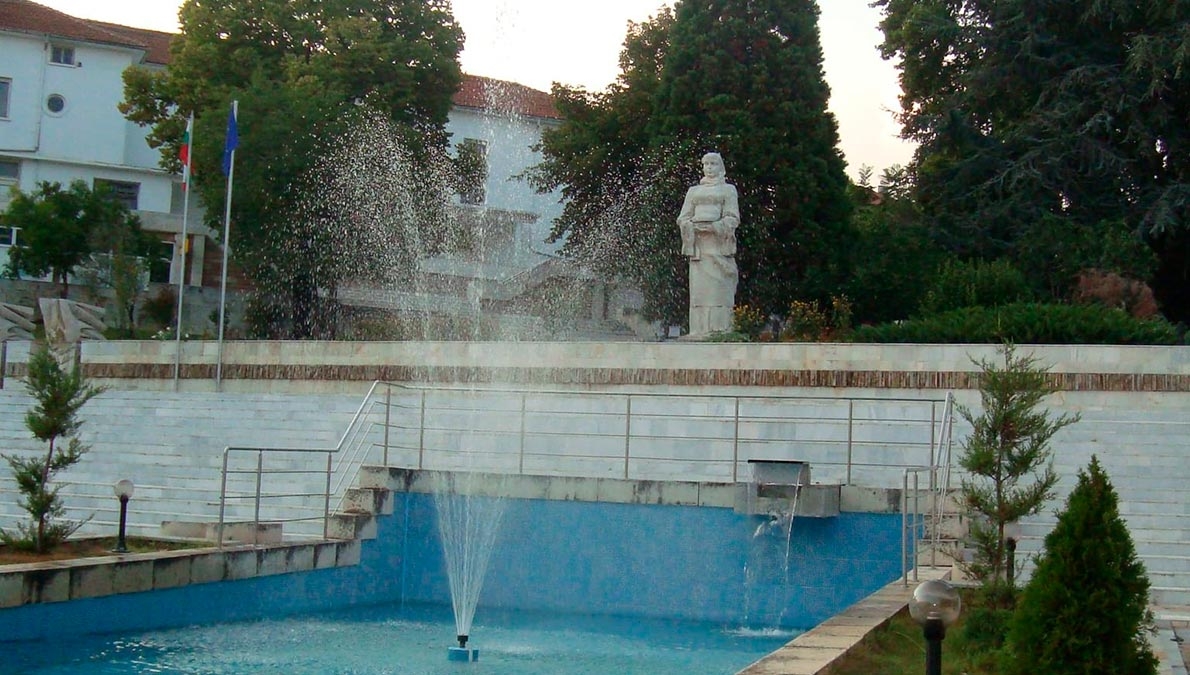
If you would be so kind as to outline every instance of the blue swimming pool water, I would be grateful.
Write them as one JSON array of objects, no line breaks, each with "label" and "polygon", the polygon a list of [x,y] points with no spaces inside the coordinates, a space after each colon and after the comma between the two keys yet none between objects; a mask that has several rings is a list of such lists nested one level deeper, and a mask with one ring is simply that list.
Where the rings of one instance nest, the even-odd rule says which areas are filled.
[{"label": "blue swimming pool water", "polygon": [[448,663],[447,648],[454,645],[454,625],[449,606],[433,604],[399,605],[392,604],[253,622],[228,623],[51,642],[29,642],[6,645],[4,672],[13,675],[116,675],[154,673],[165,675],[239,675],[244,674],[335,675],[581,675],[731,675],[790,640],[796,633],[746,630],[707,622],[587,616],[523,611],[480,611],[473,626],[471,646],[481,650],[478,664]]}]

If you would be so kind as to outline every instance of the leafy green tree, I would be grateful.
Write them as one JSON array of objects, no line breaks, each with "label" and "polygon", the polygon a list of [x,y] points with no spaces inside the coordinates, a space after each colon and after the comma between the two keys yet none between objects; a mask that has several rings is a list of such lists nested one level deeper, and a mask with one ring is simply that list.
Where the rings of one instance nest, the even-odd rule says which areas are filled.
[{"label": "leafy green tree", "polygon": [[[135,215],[129,215],[125,220],[100,223],[93,234],[93,251],[82,267],[81,276],[84,282],[97,292],[104,290],[110,291],[118,308],[116,326],[129,337],[134,337],[136,330],[136,306],[147,285],[158,239],[142,230],[140,219]],[[110,194],[102,187],[97,190],[110,198]]]},{"label": "leafy green tree", "polygon": [[[876,0],[884,12],[882,53],[898,60],[902,83],[901,116],[904,136],[920,144],[913,166],[917,195],[941,242],[964,257],[994,258],[1007,255],[1026,269],[1035,269],[1034,244],[1052,228],[1099,233],[1123,224],[1131,237],[1151,246],[1159,258],[1155,286],[1169,316],[1190,317],[1190,297],[1184,280],[1190,272],[1190,236],[1186,236],[1190,201],[1190,131],[1184,121],[1190,113],[1190,52],[1184,27],[1190,20],[1190,2],[1160,0],[1080,0],[1042,4],[1026,0]],[[1074,280],[1067,275],[1055,295],[1065,297]],[[1096,267],[1094,260],[1067,261],[1062,266]]]},{"label": "leafy green tree", "polygon": [[83,523],[60,520],[65,510],[57,486],[52,484],[56,473],[78,463],[88,448],[75,437],[83,422],[76,417],[82,406],[104,390],[86,383],[79,370],[64,371],[46,347],[30,354],[26,387],[37,403],[25,416],[26,425],[34,437],[49,444],[45,458],[4,455],[22,496],[19,504],[32,518],[31,524],[18,524],[18,533],[0,530],[0,541],[15,548],[41,553],[50,550],[78,529]]},{"label": "leafy green tree", "polygon": [[769,312],[783,310],[794,297],[825,301],[842,289],[849,269],[850,203],[835,121],[826,108],[829,91],[823,78],[816,6],[813,2],[714,0],[707,2],[678,2],[673,10],[630,30],[621,59],[622,75],[617,85],[597,96],[556,89],[567,124],[544,138],[542,149],[546,159],[536,177],[545,188],[560,188],[573,204],[560,222],[558,233],[569,235],[568,249],[583,261],[603,256],[631,278],[646,279],[646,293],[656,315],[678,320],[685,303],[685,264],[680,254],[675,220],[687,187],[699,179],[699,157],[712,149],[724,155],[729,180],[738,188],[743,219],[738,231],[740,278],[737,301]]},{"label": "leafy green tree", "polygon": [[[860,324],[879,323],[910,318],[921,303],[923,295],[935,278],[935,271],[944,259],[945,251],[934,242],[914,200],[898,188],[890,188],[889,180],[900,180],[894,174],[900,170],[895,168],[883,176],[879,191],[868,189],[860,182],[854,194],[855,204],[854,217],[855,238],[851,243],[853,257],[857,262],[846,285],[848,297],[853,299],[855,322]],[[871,178],[861,172],[860,181]]]},{"label": "leafy green tree", "polygon": [[37,277],[49,275],[58,286],[60,298],[66,298],[69,292],[70,277],[88,262],[92,254],[112,251],[113,241],[139,242],[134,245],[135,253],[143,253],[144,238],[141,233],[139,220],[121,203],[110,198],[102,189],[93,191],[82,181],[73,181],[67,189],[59,183],[41,182],[33,193],[18,192],[0,218],[5,224],[21,228],[17,244],[10,248],[5,273],[10,276],[27,275]]},{"label": "leafy green tree", "polygon": [[1014,580],[1005,578],[1009,553],[1005,538],[1005,527],[1024,517],[1037,514],[1053,496],[1058,477],[1053,470],[1049,441],[1059,430],[1078,421],[1079,415],[1062,415],[1052,418],[1047,410],[1037,409],[1045,398],[1057,390],[1048,380],[1047,369],[1039,366],[1033,357],[1018,356],[1013,345],[1007,344],[1000,348],[1004,366],[983,360],[977,362],[981,370],[980,383],[981,412],[977,413],[966,406],[958,406],[959,415],[971,426],[971,434],[963,443],[959,464],[967,474],[961,485],[961,495],[970,518],[968,539],[975,555],[966,570],[987,587],[1012,586]]},{"label": "leafy green tree", "polygon": [[1032,576],[1022,593],[1009,628],[1008,642],[1011,665],[1007,672],[1024,674],[1080,675],[1086,673],[1157,674],[1158,661],[1151,649],[1146,635],[1153,630],[1152,616],[1148,608],[1149,581],[1118,508],[1118,496],[1095,456],[1086,471],[1079,471],[1078,482],[1072,491],[1053,531],[1048,535]]},{"label": "leafy green tree", "polygon": [[684,320],[684,301],[679,286],[684,284],[685,272],[673,230],[666,226],[676,221],[675,198],[666,191],[684,194],[685,186],[664,172],[664,166],[650,149],[653,138],[648,131],[674,20],[673,10],[663,6],[648,22],[630,23],[620,56],[621,74],[605,91],[594,93],[581,89],[555,84],[551,96],[564,121],[561,127],[543,131],[540,147],[544,161],[526,173],[530,184],[544,193],[560,189],[565,199],[561,216],[555,220],[552,238],[565,240],[564,253],[607,278],[624,277],[645,290],[646,315],[676,324]]},{"label": "leafy green tree", "polygon": [[968,262],[951,258],[945,260],[933,271],[919,310],[920,316],[929,316],[957,309],[972,307],[996,307],[1033,300],[1033,292],[1024,274],[1006,260],[1002,259],[987,263],[976,260]]},{"label": "leafy green tree", "polygon": [[[230,101],[239,100],[239,138],[232,209],[231,253],[267,304],[285,307],[264,329],[272,334],[310,335],[318,321],[318,289],[331,289],[355,269],[335,263],[337,250],[319,247],[328,220],[337,222],[333,233],[353,239],[357,222],[344,222],[342,212],[303,202],[320,188],[320,158],[337,150],[336,140],[369,117],[360,110],[376,111],[409,155],[407,160],[425,168],[443,157],[447,141],[444,127],[461,74],[457,60],[464,38],[446,0],[213,0],[187,0],[180,9],[181,33],[173,42],[170,69],[161,74],[134,67],[125,72],[125,101],[120,108],[131,121],[152,126],[150,145],[163,148],[163,166],[174,171],[187,115],[196,114],[193,157],[195,181],[213,227],[222,233],[226,183],[220,169]],[[426,180],[403,186],[386,186],[389,190],[421,191],[418,201],[424,204],[441,197],[439,189]],[[389,246],[413,245],[395,232],[386,240]],[[441,223],[429,218],[428,228]]]}]

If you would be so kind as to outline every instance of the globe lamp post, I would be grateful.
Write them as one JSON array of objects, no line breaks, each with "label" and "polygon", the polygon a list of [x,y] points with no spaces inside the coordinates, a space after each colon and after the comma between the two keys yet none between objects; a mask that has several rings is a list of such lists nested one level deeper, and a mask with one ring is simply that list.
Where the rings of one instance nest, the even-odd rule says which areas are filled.
[{"label": "globe lamp post", "polygon": [[910,616],[922,626],[926,644],[926,675],[941,675],[941,645],[944,638],[946,629],[956,621],[960,613],[961,601],[959,594],[951,584],[940,580],[928,580],[918,585],[909,604]]},{"label": "globe lamp post", "polygon": [[134,485],[132,481],[127,479],[123,479],[114,484],[113,488],[114,492],[120,503],[120,508],[118,534],[117,543],[113,551],[117,553],[127,553],[126,538],[127,507],[134,490]]}]

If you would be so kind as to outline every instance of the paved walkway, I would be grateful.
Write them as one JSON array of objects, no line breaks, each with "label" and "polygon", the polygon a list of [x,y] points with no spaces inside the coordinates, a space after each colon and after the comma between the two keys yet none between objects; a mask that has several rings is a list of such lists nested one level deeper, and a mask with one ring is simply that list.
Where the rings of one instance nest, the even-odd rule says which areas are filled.
[{"label": "paved walkway", "polygon": [[1162,663],[1161,674],[1188,675],[1190,671],[1190,614],[1190,608],[1154,608],[1155,617],[1158,633],[1153,639],[1155,650]]},{"label": "paved walkway", "polygon": [[[908,603],[917,584],[928,579],[948,578],[951,568],[921,568],[918,580],[911,580],[906,587],[899,579],[809,631],[800,635],[788,644],[741,671],[737,675],[818,675],[865,639],[867,635],[885,624]],[[1190,608],[1154,608],[1157,630],[1151,641],[1161,664],[1159,670],[1160,675],[1190,675]]]},{"label": "paved walkway", "polygon": [[903,586],[899,579],[809,631],[800,635],[788,644],[741,671],[738,675],[815,675],[845,655],[871,632],[884,625],[908,603],[917,584],[924,580],[947,578],[951,568],[923,568],[918,571],[918,578]]}]

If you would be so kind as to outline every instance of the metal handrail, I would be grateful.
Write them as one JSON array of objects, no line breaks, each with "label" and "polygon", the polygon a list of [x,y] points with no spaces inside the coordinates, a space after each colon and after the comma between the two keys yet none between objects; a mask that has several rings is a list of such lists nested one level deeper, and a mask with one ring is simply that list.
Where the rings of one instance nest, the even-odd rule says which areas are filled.
[{"label": "metal handrail", "polygon": [[[926,472],[933,476],[934,467],[930,466],[906,467],[903,472],[901,505],[902,519],[902,586],[908,585],[910,571],[912,571],[914,582],[918,581],[918,549],[919,533],[925,525],[925,516],[920,509],[920,474]],[[912,493],[910,489],[910,476],[912,476]],[[912,509],[910,505],[910,494],[912,494]]]},{"label": "metal handrail", "polygon": [[[533,459],[564,456],[586,466],[616,467],[613,475],[626,479],[642,475],[642,463],[655,473],[680,475],[691,468],[730,464],[730,471],[695,469],[704,479],[737,482],[740,463],[764,448],[793,442],[793,430],[811,422],[827,430],[820,438],[802,438],[819,454],[834,444],[846,448],[844,460],[813,459],[816,465],[838,471],[850,485],[855,470],[901,470],[905,462],[888,463],[866,453],[870,449],[909,449],[920,447],[929,454],[928,464],[936,466],[942,434],[935,433],[937,399],[862,397],[846,398],[764,395],[671,394],[533,389],[434,387],[428,388],[375,380],[334,448],[281,448],[229,446],[224,452],[220,491],[219,538],[222,543],[229,502],[252,501],[254,525],[259,525],[262,502],[272,499],[322,497],[317,516],[270,518],[275,521],[323,519],[323,536],[329,535],[331,515],[343,509],[350,483],[378,449],[384,466],[395,465],[423,469],[443,452],[456,452],[459,448],[430,447],[434,439],[475,432],[478,418],[478,435],[488,446],[465,449],[467,456],[523,474],[532,472]],[[687,427],[705,423],[714,427],[681,437],[698,443],[698,447],[722,447],[718,455],[691,457],[664,451],[671,435],[650,426],[670,423]],[[873,440],[855,432],[874,424],[883,427],[901,421],[914,428],[929,425],[929,442],[903,438]],[[858,406],[864,403],[929,405],[929,414],[883,419],[879,415],[857,418]],[[321,489],[264,490],[265,476],[290,476],[289,484],[299,483],[301,475],[325,475]],[[265,462],[284,453],[325,453],[325,465],[313,470],[306,459],[300,468],[280,468]],[[846,407],[845,414],[816,415],[813,409],[786,415],[762,409],[767,402]],[[653,411],[645,401],[661,399],[722,402],[703,411]],[[559,431],[548,427],[549,415],[592,421],[589,430]],[[568,406],[548,403],[557,397],[569,400],[597,397],[603,410],[566,410]],[[229,478],[246,474],[255,478],[255,485],[234,495],[229,492]],[[255,467],[243,468],[230,466],[234,454],[255,453]],[[620,443],[619,462],[597,447]],[[563,439],[577,438],[584,447],[557,448]],[[531,438],[548,442],[552,451],[543,451],[527,442]],[[742,411],[742,402],[757,403],[760,410]],[[531,406],[530,400],[543,397],[548,402]],[[457,415],[471,416],[467,422],[450,419]],[[529,428],[535,418],[537,429]]]},{"label": "metal handrail", "polygon": [[945,401],[942,419],[939,428],[938,442],[932,454],[934,458],[933,464],[941,475],[933,491],[931,509],[932,528],[931,533],[931,566],[936,566],[936,556],[941,544],[941,535],[942,525],[950,492],[952,457],[954,413],[954,398],[953,393],[948,392]]},{"label": "metal handrail", "polygon": [[[754,395],[622,393],[535,389],[530,391],[493,387],[478,388],[420,387],[389,383],[389,388],[406,392],[417,401],[408,404],[389,399],[389,406],[409,414],[394,414],[386,410],[386,419],[409,417],[417,410],[417,421],[411,424],[391,421],[385,425],[384,455],[390,457],[393,449],[417,450],[417,460],[412,468],[425,469],[427,464],[427,433],[465,433],[472,430],[427,419],[427,394],[452,394],[481,397],[516,394],[515,406],[483,409],[453,401],[444,401],[432,410],[437,413],[507,413],[518,418],[514,423],[481,429],[484,439],[509,438],[509,447],[516,448],[516,472],[525,473],[525,458],[539,454],[527,451],[525,437],[554,438],[620,439],[623,449],[619,474],[626,479],[632,476],[631,465],[638,460],[668,461],[675,458],[650,456],[638,448],[649,441],[664,440],[666,435],[643,430],[633,422],[643,420],[668,420],[721,423],[730,426],[729,434],[709,436],[688,433],[682,437],[689,440],[731,443],[731,482],[737,481],[741,442],[756,447],[790,442],[789,438],[744,437],[740,425],[784,425],[810,422],[838,429],[845,440],[833,438],[801,439],[809,443],[846,445],[846,462],[815,461],[819,465],[845,467],[846,483],[852,483],[852,469],[860,467],[901,468],[905,463],[883,464],[864,460],[858,456],[864,448],[922,447],[926,464],[934,464],[936,455],[934,427],[938,400],[907,398],[858,397],[849,398]],[[930,405],[930,418],[909,418],[905,423],[924,427],[929,424],[930,441],[864,440],[855,437],[858,425],[879,422],[884,426],[899,419],[856,418],[856,403]],[[593,420],[623,418],[622,431],[615,433],[560,431],[540,429],[528,433],[526,419],[550,414],[565,414],[568,418]],[[846,416],[785,415],[741,414],[740,401],[758,402],[802,402],[834,406],[847,404]],[[644,412],[633,404],[634,399],[674,399],[730,401],[729,412],[703,415]],[[624,403],[607,411],[573,410],[529,410],[526,404],[527,395],[540,397],[556,395],[571,399],[595,396],[606,399],[622,398]],[[417,433],[416,446],[393,445],[391,430]],[[605,454],[566,453],[570,457],[585,459],[608,459]],[[495,455],[500,453],[471,450],[474,455]],[[703,461],[695,458],[684,458],[685,463]]]},{"label": "metal handrail", "polygon": [[[261,507],[264,499],[272,497],[288,497],[319,496],[323,498],[323,506],[321,516],[323,523],[323,539],[329,538],[329,524],[331,515],[330,502],[330,489],[332,469],[332,458],[338,449],[296,448],[265,448],[228,446],[223,450],[218,522],[217,527],[217,546],[223,547],[228,499],[251,497],[253,504],[253,531],[259,531],[261,520]],[[326,488],[321,494],[301,493],[279,493],[267,494],[263,492],[264,458],[266,454],[272,455],[280,453],[309,454],[326,454]],[[253,495],[228,495],[228,476],[233,474],[255,475]],[[232,453],[256,453],[256,471],[228,469]],[[304,474],[319,473],[310,470],[284,470],[285,474]],[[320,516],[308,518],[298,518],[282,519],[290,522],[315,519]]]}]

